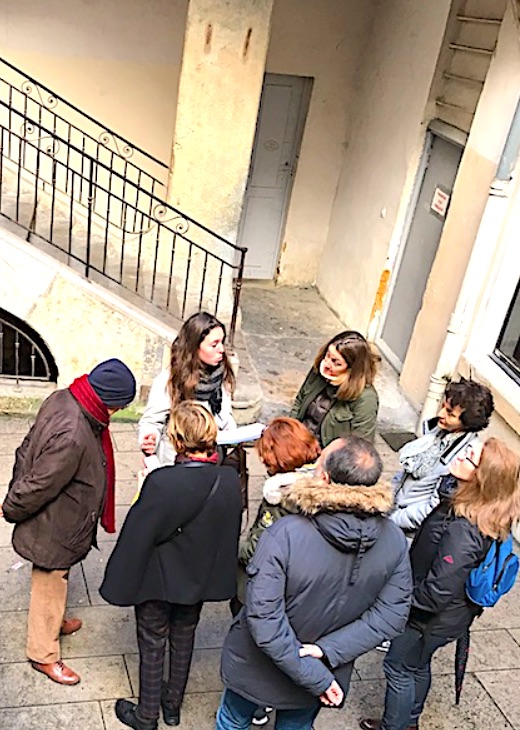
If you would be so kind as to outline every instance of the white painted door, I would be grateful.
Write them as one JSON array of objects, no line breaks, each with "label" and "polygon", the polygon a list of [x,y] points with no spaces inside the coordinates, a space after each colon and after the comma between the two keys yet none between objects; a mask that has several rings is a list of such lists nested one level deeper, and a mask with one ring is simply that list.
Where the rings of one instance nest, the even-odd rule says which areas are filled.
[{"label": "white painted door", "polygon": [[310,80],[301,77],[267,74],[264,83],[251,164],[239,232],[239,243],[248,249],[245,264],[245,278],[272,279],[276,270],[291,186],[302,136],[305,117],[307,112],[310,86]]}]

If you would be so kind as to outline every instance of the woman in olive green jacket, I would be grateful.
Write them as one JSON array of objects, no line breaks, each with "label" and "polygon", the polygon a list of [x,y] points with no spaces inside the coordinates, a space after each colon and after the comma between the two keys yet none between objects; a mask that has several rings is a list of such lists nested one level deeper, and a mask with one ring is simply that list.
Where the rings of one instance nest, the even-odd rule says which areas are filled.
[{"label": "woman in olive green jacket", "polygon": [[379,403],[379,399],[373,384],[377,363],[381,359],[372,350],[368,342],[360,333],[353,331],[344,331],[333,338],[320,350],[313,365],[297,395],[290,415],[302,422],[318,439],[323,448],[335,439],[353,433],[372,441],[374,440]]}]

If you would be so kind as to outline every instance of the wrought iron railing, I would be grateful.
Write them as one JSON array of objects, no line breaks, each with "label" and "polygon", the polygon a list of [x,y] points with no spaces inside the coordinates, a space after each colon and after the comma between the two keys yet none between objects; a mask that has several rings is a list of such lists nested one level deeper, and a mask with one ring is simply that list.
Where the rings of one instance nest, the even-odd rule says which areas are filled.
[{"label": "wrought iron railing", "polygon": [[57,381],[57,369],[53,359],[48,349],[35,332],[30,328],[12,315],[0,309],[0,378],[14,379],[17,383],[21,380],[44,381]]},{"label": "wrought iron railing", "polygon": [[164,201],[160,193],[167,166],[136,147],[7,62],[0,63],[0,214],[22,226],[29,237],[49,243],[60,258],[98,283],[119,286],[180,319],[201,308],[231,319],[230,338],[232,344],[236,324],[246,249],[236,246]]}]

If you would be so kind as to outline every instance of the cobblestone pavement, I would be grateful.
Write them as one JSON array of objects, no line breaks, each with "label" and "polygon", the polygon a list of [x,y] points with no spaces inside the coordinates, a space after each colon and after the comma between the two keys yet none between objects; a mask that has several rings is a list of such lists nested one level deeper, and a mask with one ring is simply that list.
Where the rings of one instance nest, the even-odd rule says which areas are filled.
[{"label": "cobblestone pavement", "polygon": [[[114,536],[101,535],[100,550],[92,550],[86,560],[71,571],[68,615],[81,617],[85,624],[80,632],[62,640],[63,659],[83,677],[77,687],[61,687],[31,669],[25,658],[25,643],[30,567],[13,552],[10,541],[11,526],[0,520],[0,730],[116,730],[123,727],[114,716],[114,699],[135,696],[138,688],[138,662],[133,611],[108,606],[97,593],[106,561],[114,543]],[[520,680],[520,585],[476,623],[472,636],[472,650],[460,707],[454,707],[452,646],[439,651],[434,661],[434,680],[431,694],[420,730],[482,730],[520,727],[520,698],[516,689]],[[249,307],[256,307],[259,294],[246,287],[244,299],[244,332],[266,396],[265,417],[286,408],[319,345],[338,330],[338,322],[313,290],[282,290],[278,302],[270,293],[264,315],[264,329],[276,335],[270,343],[252,330],[254,322]],[[184,704],[181,728],[188,730],[212,730],[220,693],[219,664],[220,650],[230,619],[226,604],[207,604],[197,631],[196,650]],[[382,655],[375,650],[358,660],[348,700],[343,710],[323,710],[316,723],[316,730],[355,730],[361,717],[378,715],[383,702]],[[117,465],[117,519],[120,526],[134,493],[140,460],[134,424],[115,423],[112,427]],[[15,450],[30,426],[29,419],[0,419],[0,500],[10,477]],[[254,515],[260,500],[264,470],[251,450],[249,461],[251,476],[250,514]],[[396,466],[396,456],[378,435],[377,444],[385,462],[385,476],[391,476]],[[300,340],[301,353],[295,354],[275,327],[288,327],[289,318],[295,331],[290,347]],[[382,401],[397,398],[395,390],[386,398],[392,375],[388,371],[379,387]],[[307,344],[299,323],[315,323],[311,342]],[[391,404],[389,414],[409,413],[407,403],[400,406]],[[289,378],[283,361],[299,362]],[[267,355],[276,374],[264,373]],[[327,327],[319,323],[318,310],[326,315]],[[267,374],[273,380],[268,393],[263,381]],[[273,310],[281,310],[277,325],[271,318]],[[265,358],[258,357],[263,342]],[[403,418],[408,423],[411,413]]]}]

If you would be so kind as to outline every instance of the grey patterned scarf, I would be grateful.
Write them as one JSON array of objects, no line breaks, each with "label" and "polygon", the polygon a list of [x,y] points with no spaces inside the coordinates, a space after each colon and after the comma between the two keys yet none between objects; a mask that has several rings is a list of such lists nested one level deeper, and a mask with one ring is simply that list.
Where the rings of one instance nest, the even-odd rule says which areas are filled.
[{"label": "grey patterned scarf", "polygon": [[399,453],[399,461],[403,468],[416,479],[421,479],[432,471],[436,466],[445,450],[456,440],[461,436],[461,432],[450,432],[439,430],[438,431],[428,434],[409,443],[402,447]]},{"label": "grey patterned scarf", "polygon": [[223,361],[220,364],[212,368],[206,367],[202,370],[198,383],[194,391],[194,399],[198,401],[207,401],[213,414],[219,414],[222,406],[222,385],[225,371]]}]

